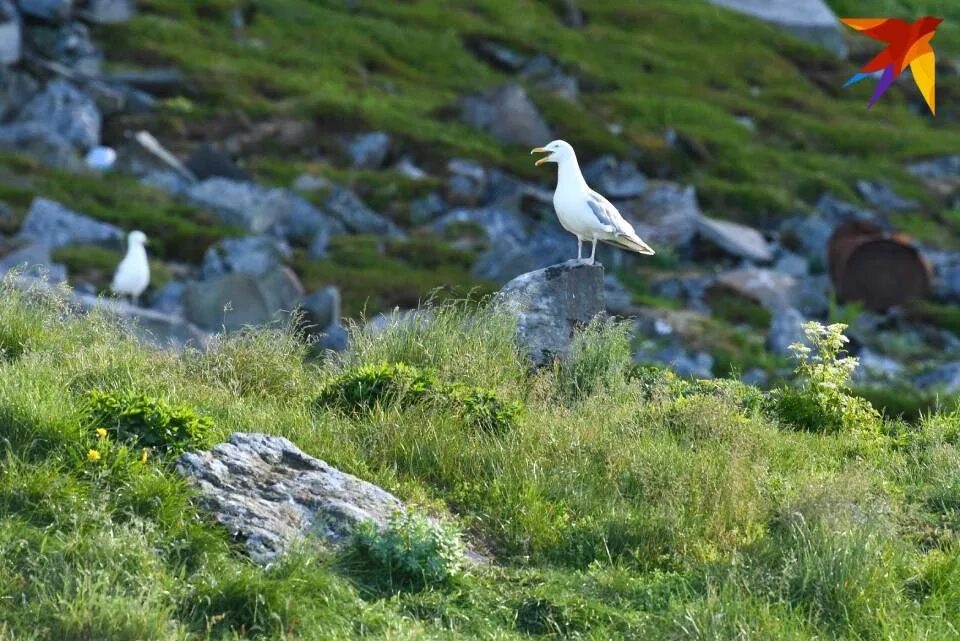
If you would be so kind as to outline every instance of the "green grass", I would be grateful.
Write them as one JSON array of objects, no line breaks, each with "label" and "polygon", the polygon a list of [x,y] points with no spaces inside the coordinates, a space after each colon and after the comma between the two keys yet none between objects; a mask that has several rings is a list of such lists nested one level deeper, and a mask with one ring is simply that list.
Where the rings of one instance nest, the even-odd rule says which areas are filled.
[{"label": "green grass", "polygon": [[[56,294],[3,288],[0,298],[0,461],[0,638],[45,640],[118,639],[282,639],[638,638],[651,639],[950,639],[960,621],[955,605],[960,591],[960,414],[932,413],[909,425],[890,418],[851,433],[821,434],[794,430],[758,413],[751,388],[674,385],[659,393],[630,375],[629,350],[597,351],[603,341],[626,342],[618,326],[596,326],[581,338],[569,369],[532,372],[512,342],[513,322],[491,307],[448,303],[379,335],[356,327],[353,350],[333,362],[305,362],[306,347],[281,330],[255,330],[216,340],[204,351],[166,352],[140,346],[119,323],[99,313],[74,317]],[[289,437],[309,453],[393,491],[416,507],[462,529],[467,542],[492,560],[443,582],[411,590],[378,580],[361,560],[307,544],[268,570],[251,565],[227,532],[212,523],[159,449],[142,461],[139,449],[92,430],[86,395],[96,389],[131,390],[209,419],[210,437],[223,440],[233,430],[257,430]],[[329,382],[344,372],[388,361],[436,371],[439,380],[482,388],[526,407],[510,431],[464,431],[444,403],[382,405],[362,413],[321,410],[314,401]]]}]

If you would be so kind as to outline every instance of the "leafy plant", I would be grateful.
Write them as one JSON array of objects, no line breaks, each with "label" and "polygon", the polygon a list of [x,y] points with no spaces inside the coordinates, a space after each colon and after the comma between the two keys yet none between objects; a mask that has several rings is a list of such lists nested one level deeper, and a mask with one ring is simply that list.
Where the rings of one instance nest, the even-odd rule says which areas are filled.
[{"label": "leafy plant", "polygon": [[519,402],[502,399],[499,395],[492,391],[481,388],[469,388],[461,386],[451,386],[450,398],[458,405],[459,420],[465,425],[484,432],[502,435],[514,427],[522,411],[522,406]]},{"label": "leafy plant", "polygon": [[407,590],[413,591],[449,582],[463,571],[464,552],[459,533],[453,526],[441,524],[420,514],[408,511],[394,513],[385,529],[381,529],[371,521],[362,522],[356,529],[351,542],[351,555],[362,567],[365,575],[375,577],[379,587],[390,591]]},{"label": "leafy plant", "polygon": [[404,405],[413,405],[425,399],[440,387],[436,376],[431,370],[421,369],[401,363],[382,363],[378,365],[365,365],[340,375],[331,381],[323,390],[317,400],[320,405],[326,407],[338,407],[349,412],[357,413],[393,403]]},{"label": "leafy plant", "polygon": [[174,406],[163,400],[135,390],[108,391],[94,390],[87,393],[88,406],[87,413],[90,422],[97,427],[105,429],[118,440],[130,442],[139,447],[154,447],[175,452],[202,447],[208,444],[213,426],[212,418],[198,414],[194,409],[184,405]]},{"label": "leafy plant", "polygon": [[849,429],[859,428],[866,424],[875,424],[879,415],[869,402],[853,394],[851,387],[852,374],[858,363],[858,358],[846,355],[844,347],[850,341],[843,333],[846,325],[837,323],[826,326],[814,321],[804,324],[804,330],[809,346],[801,343],[790,345],[796,364],[795,372],[800,383],[792,387],[785,386],[773,391],[770,400],[773,411],[782,421],[800,429],[828,433]]}]

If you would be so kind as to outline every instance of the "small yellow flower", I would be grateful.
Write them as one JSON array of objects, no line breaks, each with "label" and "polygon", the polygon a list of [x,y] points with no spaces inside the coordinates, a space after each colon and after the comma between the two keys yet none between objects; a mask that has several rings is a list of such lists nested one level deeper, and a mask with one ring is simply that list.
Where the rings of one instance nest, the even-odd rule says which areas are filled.
[{"label": "small yellow flower", "polygon": [[104,428],[96,428],[96,433],[99,438],[103,439],[107,437],[107,430]]},{"label": "small yellow flower", "polygon": [[148,449],[144,448],[141,453],[140,458],[140,462],[145,464],[148,458]]},{"label": "small yellow flower", "polygon": [[101,457],[100,453],[94,449],[90,449],[87,454],[87,459],[91,462],[98,462]]}]

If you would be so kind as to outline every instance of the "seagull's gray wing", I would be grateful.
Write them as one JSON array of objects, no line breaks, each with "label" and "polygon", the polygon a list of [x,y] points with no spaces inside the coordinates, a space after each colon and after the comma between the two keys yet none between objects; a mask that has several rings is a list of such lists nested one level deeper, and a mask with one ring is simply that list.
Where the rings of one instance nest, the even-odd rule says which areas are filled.
[{"label": "seagull's gray wing", "polygon": [[613,204],[597,192],[590,190],[588,193],[588,203],[591,209],[598,219],[602,224],[614,227],[614,233],[630,236],[635,236],[636,232],[633,228],[622,216]]}]

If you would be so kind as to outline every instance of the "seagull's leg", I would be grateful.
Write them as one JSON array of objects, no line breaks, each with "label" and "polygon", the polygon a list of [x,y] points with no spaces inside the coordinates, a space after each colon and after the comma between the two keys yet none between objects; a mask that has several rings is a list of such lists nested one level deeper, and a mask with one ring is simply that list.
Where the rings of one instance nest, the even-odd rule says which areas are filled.
[{"label": "seagull's leg", "polygon": [[592,242],[592,248],[590,257],[589,262],[590,265],[593,265],[595,262],[595,255],[597,243],[597,239],[593,237]]},{"label": "seagull's leg", "polygon": [[578,244],[578,257],[577,259],[579,263],[583,260],[582,255],[582,247],[583,239],[579,236],[577,236]]}]

